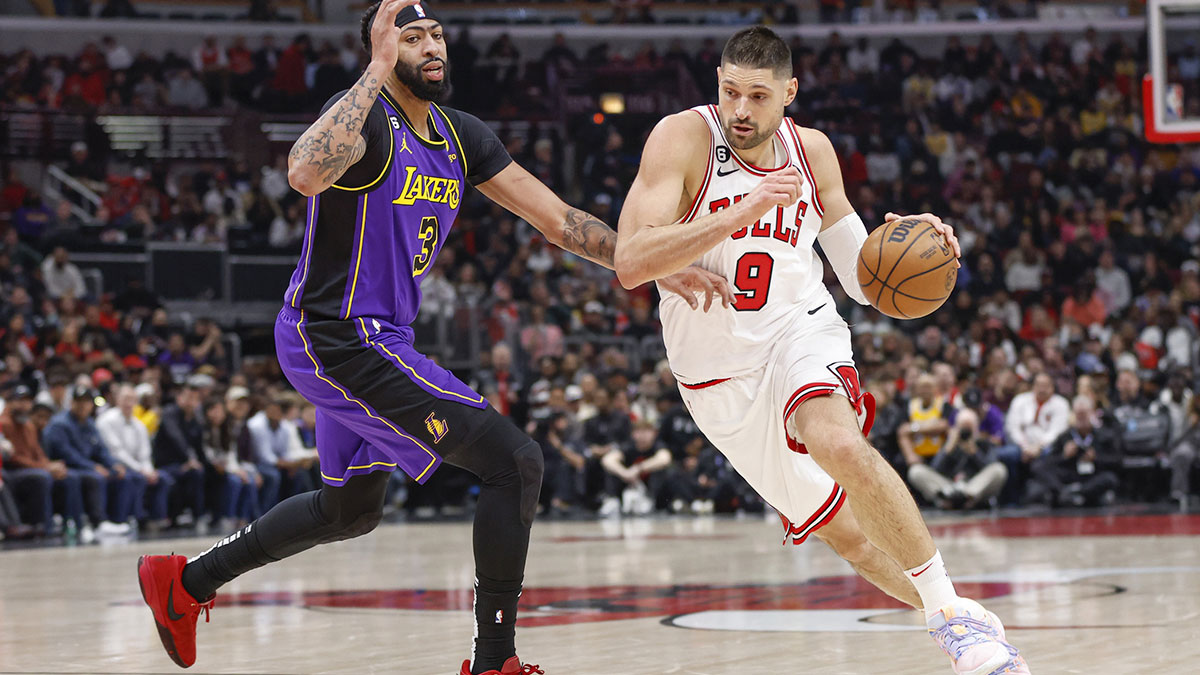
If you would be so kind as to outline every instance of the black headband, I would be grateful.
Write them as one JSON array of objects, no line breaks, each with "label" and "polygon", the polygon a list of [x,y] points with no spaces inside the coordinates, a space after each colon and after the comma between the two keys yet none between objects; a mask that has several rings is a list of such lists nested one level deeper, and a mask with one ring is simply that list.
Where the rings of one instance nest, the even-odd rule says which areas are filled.
[{"label": "black headband", "polygon": [[402,27],[413,22],[426,19],[436,21],[440,24],[440,20],[422,4],[418,4],[408,6],[401,10],[397,15],[395,23],[396,27]]}]

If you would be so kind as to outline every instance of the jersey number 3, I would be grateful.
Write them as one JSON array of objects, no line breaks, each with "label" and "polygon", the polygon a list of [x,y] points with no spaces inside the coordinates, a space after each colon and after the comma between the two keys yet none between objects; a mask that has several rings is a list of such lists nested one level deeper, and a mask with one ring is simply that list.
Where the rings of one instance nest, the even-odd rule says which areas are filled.
[{"label": "jersey number 3", "polygon": [[733,305],[737,311],[756,311],[762,308],[767,302],[770,286],[773,267],[773,258],[766,252],[749,252],[742,255],[738,260],[736,268],[734,283],[737,291]]},{"label": "jersey number 3", "polygon": [[437,217],[429,216],[422,219],[418,235],[421,245],[419,253],[414,257],[413,270],[413,277],[419,276],[427,270],[434,257],[434,253],[440,236],[439,223]]}]

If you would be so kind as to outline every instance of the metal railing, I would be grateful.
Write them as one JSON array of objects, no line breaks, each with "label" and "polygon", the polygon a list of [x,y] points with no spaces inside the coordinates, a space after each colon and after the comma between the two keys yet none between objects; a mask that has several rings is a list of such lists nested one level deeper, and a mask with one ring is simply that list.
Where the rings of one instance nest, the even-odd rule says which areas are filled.
[{"label": "metal railing", "polygon": [[[71,213],[85,223],[90,224],[94,222],[94,213],[102,204],[102,199],[98,194],[60,168],[54,165],[47,165],[42,184],[42,190],[52,203],[65,199],[70,205]],[[91,208],[85,208],[86,204]]]}]

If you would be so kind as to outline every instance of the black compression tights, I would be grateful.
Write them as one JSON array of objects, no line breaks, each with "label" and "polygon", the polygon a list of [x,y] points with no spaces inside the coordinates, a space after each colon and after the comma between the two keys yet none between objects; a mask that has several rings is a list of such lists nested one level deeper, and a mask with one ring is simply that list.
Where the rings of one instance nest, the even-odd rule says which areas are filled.
[{"label": "black compression tights", "polygon": [[[496,421],[474,442],[445,456],[445,461],[477,475],[482,481],[474,523],[473,543],[476,568],[475,609],[477,632],[472,672],[497,669],[515,653],[514,639],[517,601],[522,583],[530,531],[541,483],[542,455],[539,447],[508,420],[496,414]],[[263,516],[189,561],[183,572],[183,586],[194,597],[203,601],[225,583],[248,571],[319,545],[367,534],[379,523],[389,474],[381,471],[349,478],[343,486],[324,485],[318,490],[290,497],[276,505]]]}]

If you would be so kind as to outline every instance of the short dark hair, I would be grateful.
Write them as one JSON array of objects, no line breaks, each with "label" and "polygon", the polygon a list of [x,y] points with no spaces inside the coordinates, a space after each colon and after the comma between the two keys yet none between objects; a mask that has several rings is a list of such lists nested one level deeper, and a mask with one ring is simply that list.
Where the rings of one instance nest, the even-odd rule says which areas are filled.
[{"label": "short dark hair", "polygon": [[360,36],[363,47],[368,57],[371,57],[371,29],[374,18],[381,4],[381,0],[372,3],[366,8],[361,17]]},{"label": "short dark hair", "polygon": [[732,64],[753,68],[770,68],[777,77],[789,78],[793,72],[790,48],[782,38],[769,28],[762,26],[755,26],[740,30],[730,37],[722,51],[721,65]]}]

